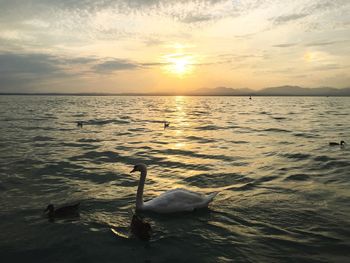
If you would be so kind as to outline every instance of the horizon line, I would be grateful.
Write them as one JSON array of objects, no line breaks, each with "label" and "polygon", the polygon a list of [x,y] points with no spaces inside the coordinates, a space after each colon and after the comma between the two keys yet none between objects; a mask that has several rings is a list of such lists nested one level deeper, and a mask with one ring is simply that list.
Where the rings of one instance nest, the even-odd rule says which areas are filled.
[{"label": "horizon line", "polygon": [[187,94],[178,93],[180,94],[168,93],[59,93],[55,92],[51,93],[46,93],[42,92],[36,93],[23,93],[19,92],[5,93],[0,92],[0,96],[59,96],[131,96],[143,96],[147,97],[154,96],[164,96],[164,97],[168,96],[170,97],[174,96],[199,97],[248,97],[252,96],[259,97],[349,97],[350,94],[343,94],[339,95],[335,94],[310,94],[306,95],[300,94],[277,94],[279,93],[273,94],[193,94],[185,93]]}]

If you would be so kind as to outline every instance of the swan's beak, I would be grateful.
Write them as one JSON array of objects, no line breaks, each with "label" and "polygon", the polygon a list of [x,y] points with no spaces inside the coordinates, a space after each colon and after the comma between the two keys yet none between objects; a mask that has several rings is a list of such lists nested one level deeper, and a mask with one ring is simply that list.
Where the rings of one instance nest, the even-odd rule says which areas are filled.
[{"label": "swan's beak", "polygon": [[136,171],[135,168],[131,171],[129,172],[132,173]]}]

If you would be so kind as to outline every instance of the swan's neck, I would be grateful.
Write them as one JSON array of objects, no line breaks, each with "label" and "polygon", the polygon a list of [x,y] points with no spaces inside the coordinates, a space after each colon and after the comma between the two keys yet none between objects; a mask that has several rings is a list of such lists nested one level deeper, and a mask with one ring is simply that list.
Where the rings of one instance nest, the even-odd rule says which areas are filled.
[{"label": "swan's neck", "polygon": [[136,202],[136,210],[141,209],[142,209],[143,205],[143,194],[145,181],[147,173],[147,171],[146,169],[141,171],[141,174],[137,191]]}]

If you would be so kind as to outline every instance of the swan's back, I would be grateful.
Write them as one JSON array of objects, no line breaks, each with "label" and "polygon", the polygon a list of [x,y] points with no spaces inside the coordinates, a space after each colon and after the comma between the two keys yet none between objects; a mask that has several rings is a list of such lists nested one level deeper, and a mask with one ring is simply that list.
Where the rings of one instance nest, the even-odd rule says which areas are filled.
[{"label": "swan's back", "polygon": [[185,189],[179,188],[177,189],[171,190],[164,193],[150,201],[144,203],[143,208],[144,210],[148,210],[160,213],[166,213],[186,211],[192,211],[197,208],[202,208],[207,207],[209,203],[213,200],[217,193],[214,193],[207,196],[202,194],[187,190]]}]

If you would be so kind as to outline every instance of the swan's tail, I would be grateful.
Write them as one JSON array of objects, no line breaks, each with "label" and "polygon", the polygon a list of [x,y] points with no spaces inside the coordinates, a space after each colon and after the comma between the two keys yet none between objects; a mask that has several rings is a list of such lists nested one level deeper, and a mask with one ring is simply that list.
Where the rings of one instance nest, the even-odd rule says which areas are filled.
[{"label": "swan's tail", "polygon": [[216,196],[219,192],[217,191],[218,192],[214,192],[210,194],[206,197],[208,197],[208,203],[212,201]]}]

